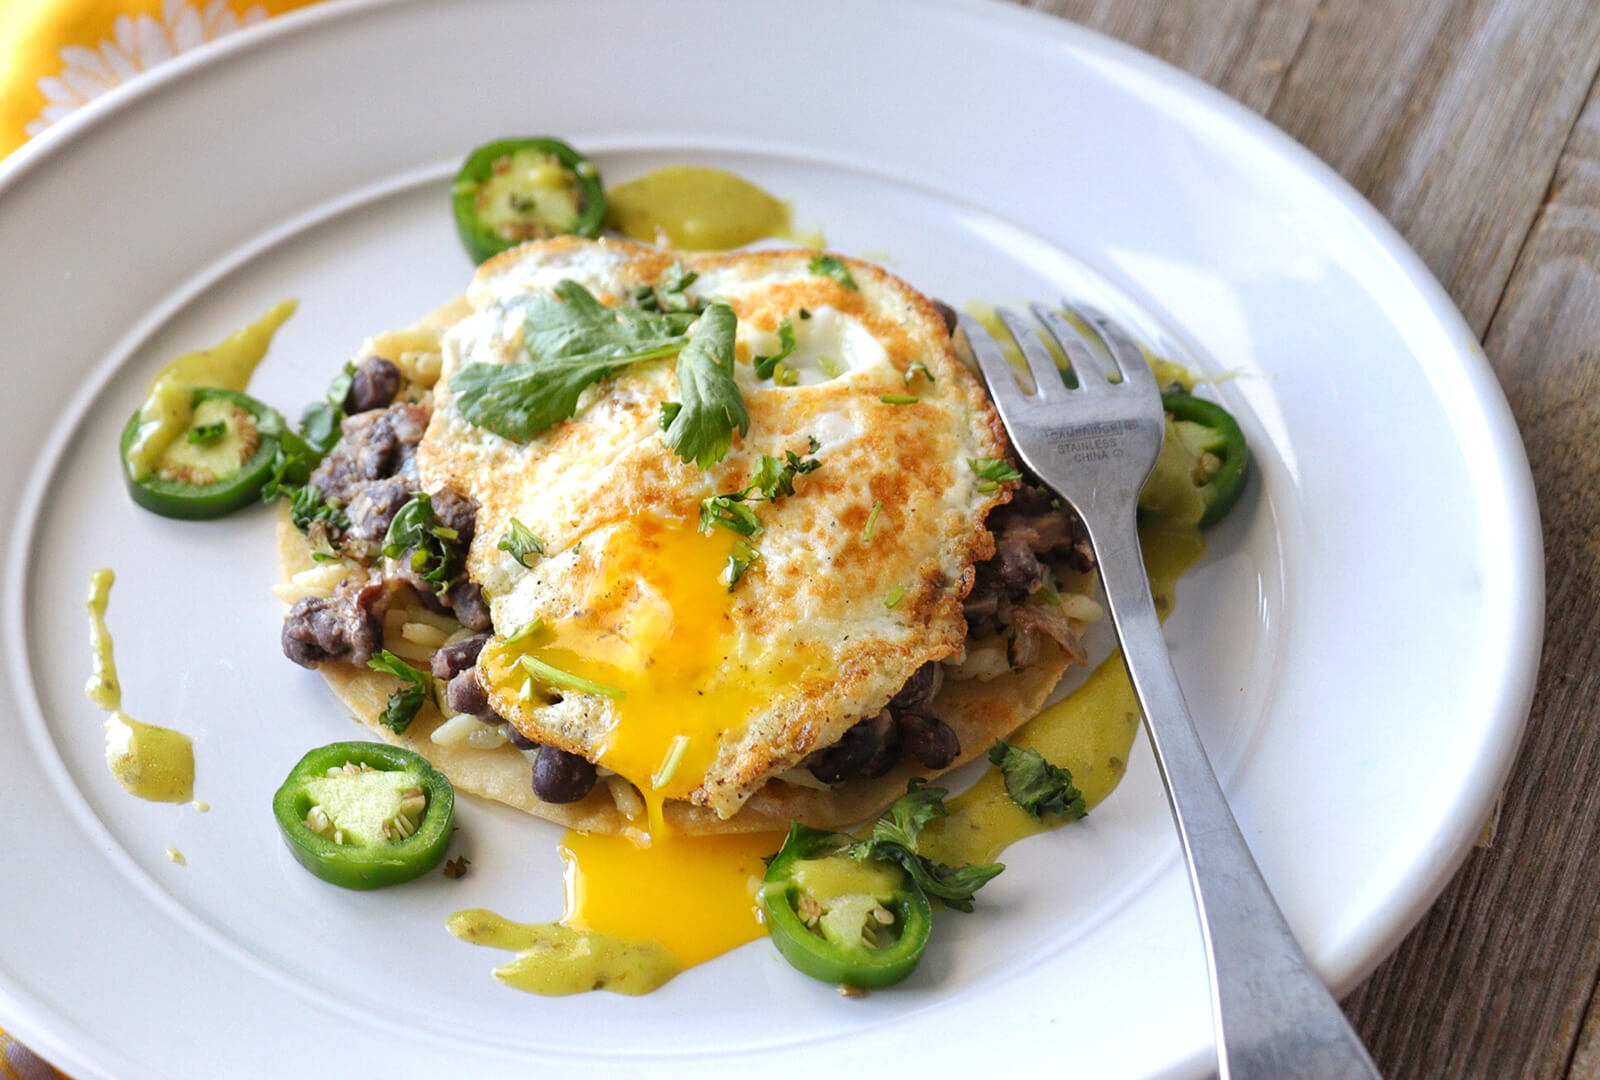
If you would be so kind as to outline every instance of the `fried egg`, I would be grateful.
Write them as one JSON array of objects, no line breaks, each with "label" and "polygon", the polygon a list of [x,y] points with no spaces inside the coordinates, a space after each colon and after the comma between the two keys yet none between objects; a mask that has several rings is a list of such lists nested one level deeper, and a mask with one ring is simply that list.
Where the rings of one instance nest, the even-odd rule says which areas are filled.
[{"label": "fried egg", "polygon": [[[728,820],[759,790],[884,706],[920,666],[960,653],[967,628],[961,610],[977,562],[993,554],[984,516],[1008,494],[982,482],[970,462],[1006,455],[1004,433],[983,389],[956,357],[942,319],[928,300],[882,269],[848,259],[823,264],[808,250],[682,256],[626,242],[564,238],[517,248],[483,264],[468,292],[470,311],[445,334],[432,418],[418,453],[419,473],[429,489],[448,485],[476,499],[479,518],[466,569],[488,596],[495,634],[479,662],[491,706],[530,739],[584,756],[639,789],[658,832],[666,803],[694,804]],[[661,405],[680,398],[672,361],[639,364],[584,391],[574,416],[521,443],[470,424],[449,384],[463,366],[525,362],[522,325],[528,298],[574,280],[608,306],[628,302],[641,285],[659,285],[683,269],[699,274],[684,295],[729,303],[737,316],[736,374],[751,424],[723,459],[704,471],[680,459],[661,437]],[[699,527],[703,499],[745,489],[763,460],[791,453],[819,464],[795,479],[793,494],[753,505],[762,527],[751,558],[732,531]],[[780,380],[757,378],[752,358],[776,354],[785,319],[796,341]],[[603,690],[592,692],[540,685],[525,674],[524,656]],[[499,545],[515,520],[540,538],[545,553],[523,562]],[[730,557],[747,558],[749,568],[731,582]]]}]

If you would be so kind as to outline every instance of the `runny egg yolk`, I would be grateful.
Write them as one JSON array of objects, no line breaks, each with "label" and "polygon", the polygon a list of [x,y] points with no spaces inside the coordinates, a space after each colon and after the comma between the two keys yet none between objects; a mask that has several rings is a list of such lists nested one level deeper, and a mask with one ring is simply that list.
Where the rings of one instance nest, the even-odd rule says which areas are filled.
[{"label": "runny egg yolk", "polygon": [[686,966],[695,965],[763,934],[753,893],[766,857],[782,846],[782,833],[691,837],[669,828],[662,813],[665,800],[686,797],[701,783],[725,733],[737,730],[778,694],[809,678],[827,678],[832,669],[825,660],[791,648],[777,656],[743,646],[734,618],[735,595],[729,588],[729,564],[741,541],[726,529],[698,532],[692,524],[642,518],[620,524],[599,542],[580,604],[565,616],[545,617],[543,630],[513,644],[487,648],[481,662],[496,685],[528,696],[583,692],[535,678],[520,662],[523,657],[599,687],[611,715],[595,762],[635,784],[648,810],[629,835],[565,834],[560,851],[566,863],[566,926],[663,944]]},{"label": "runny egg yolk", "polygon": [[491,679],[529,694],[565,691],[529,674],[517,661],[523,656],[603,688],[612,718],[594,761],[632,781],[649,800],[686,797],[701,783],[725,733],[738,730],[777,694],[808,678],[826,677],[826,663],[790,646],[778,655],[743,643],[734,622],[734,594],[728,586],[728,568],[740,539],[725,529],[698,532],[692,525],[644,517],[618,526],[603,541],[578,610],[546,620],[543,631],[511,646],[492,650],[486,659]]},{"label": "runny egg yolk", "polygon": [[627,836],[584,834],[568,830],[559,849],[566,864],[566,905],[562,923],[575,929],[592,930],[628,940],[655,941],[666,947],[685,968],[701,963],[766,933],[757,915],[755,891],[764,872],[763,858],[776,852],[784,838],[780,832],[695,837],[657,834],[644,846]]}]

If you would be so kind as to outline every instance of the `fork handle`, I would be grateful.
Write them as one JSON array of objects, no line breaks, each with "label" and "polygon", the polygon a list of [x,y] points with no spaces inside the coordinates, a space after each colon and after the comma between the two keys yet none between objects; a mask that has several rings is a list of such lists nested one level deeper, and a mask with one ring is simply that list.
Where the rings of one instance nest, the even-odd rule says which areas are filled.
[{"label": "fork handle", "polygon": [[1126,667],[1140,705],[1184,852],[1205,948],[1221,1080],[1338,1080],[1380,1076],[1340,1008],[1302,952],[1259,871],[1229,809],[1189,713],[1167,650],[1142,560],[1132,509],[1126,521],[1107,521],[1100,527],[1085,517]]}]

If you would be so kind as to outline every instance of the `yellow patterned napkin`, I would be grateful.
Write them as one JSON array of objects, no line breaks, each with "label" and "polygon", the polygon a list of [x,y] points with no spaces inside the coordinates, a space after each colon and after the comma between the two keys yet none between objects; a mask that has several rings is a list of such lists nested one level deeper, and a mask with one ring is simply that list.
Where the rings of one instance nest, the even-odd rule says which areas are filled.
[{"label": "yellow patterned napkin", "polygon": [[[0,0],[0,157],[4,157],[37,134],[100,95],[171,58],[277,14],[315,2],[311,0]],[[62,1080],[58,1073],[5,1031],[0,1029],[0,1080]]]},{"label": "yellow patterned napkin", "polygon": [[62,1076],[3,1030],[0,1030],[0,1077],[4,1080],[63,1080]]},{"label": "yellow patterned napkin", "polygon": [[28,139],[105,92],[176,55],[313,0],[0,0],[0,158],[9,154]]}]

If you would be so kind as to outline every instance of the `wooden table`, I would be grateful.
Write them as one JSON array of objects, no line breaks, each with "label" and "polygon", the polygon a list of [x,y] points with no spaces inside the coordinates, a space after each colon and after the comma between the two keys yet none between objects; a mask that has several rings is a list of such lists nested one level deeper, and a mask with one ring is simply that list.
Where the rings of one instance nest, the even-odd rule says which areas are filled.
[{"label": "wooden table", "polygon": [[1543,661],[1526,740],[1504,795],[1492,841],[1474,851],[1433,909],[1393,955],[1344,1004],[1387,1078],[1591,1078],[1600,1071],[1600,748],[1600,389],[1600,0],[1027,0],[1028,5],[1105,32],[1181,67],[1254,109],[1333,166],[1395,225],[1443,284],[1483,342],[1527,443],[1545,531],[1548,617]]}]

